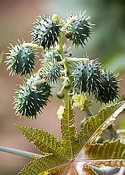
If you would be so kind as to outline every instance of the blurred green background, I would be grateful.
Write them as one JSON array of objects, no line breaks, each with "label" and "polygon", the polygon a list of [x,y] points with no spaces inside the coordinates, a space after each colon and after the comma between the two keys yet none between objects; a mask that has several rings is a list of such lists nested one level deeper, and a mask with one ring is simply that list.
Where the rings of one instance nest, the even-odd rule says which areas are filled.
[{"label": "blurred green background", "polygon": [[[121,89],[120,90],[120,94],[121,98],[125,98],[125,9],[125,0],[62,0],[24,0],[20,1],[14,0],[5,0],[0,2],[0,54],[3,50],[5,53],[9,51],[8,50],[9,43],[15,44],[16,40],[24,38],[26,42],[30,42],[30,37],[29,32],[36,17],[42,13],[46,13],[51,15],[56,12],[60,17],[65,19],[67,15],[69,15],[71,11],[74,13],[80,11],[86,11],[86,15],[91,16],[91,23],[96,24],[93,28],[91,37],[86,44],[85,48],[79,48],[76,52],[75,47],[72,51],[74,56],[82,57],[87,55],[91,58],[99,58],[104,64],[107,68],[112,70],[119,74],[118,79],[122,79],[120,82]],[[3,61],[0,65],[0,131],[0,145],[37,152],[33,145],[27,144],[27,142],[14,126],[14,123],[17,123],[21,125],[26,125],[44,129],[52,133],[57,137],[61,136],[59,130],[60,129],[59,122],[56,116],[56,112],[59,104],[61,104],[60,100],[55,99],[57,98],[52,99],[53,102],[48,104],[41,115],[37,120],[31,120],[23,118],[18,118],[14,113],[12,102],[13,102],[14,89],[18,88],[17,84],[21,83],[22,79],[17,77],[10,77],[8,74],[10,73],[6,70],[6,66],[4,63],[5,55]],[[29,159],[24,158],[9,154],[0,152],[0,175],[16,175],[17,173]],[[51,114],[49,112],[51,108]]]}]

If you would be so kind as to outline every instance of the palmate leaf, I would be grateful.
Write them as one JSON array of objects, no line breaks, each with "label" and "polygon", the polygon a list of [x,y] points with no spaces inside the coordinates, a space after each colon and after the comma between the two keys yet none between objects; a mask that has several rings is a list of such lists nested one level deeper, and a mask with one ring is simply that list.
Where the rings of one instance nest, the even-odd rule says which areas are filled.
[{"label": "palmate leaf", "polygon": [[64,157],[65,149],[57,139],[51,134],[40,129],[33,128],[29,127],[25,127],[17,125],[16,126],[20,131],[26,138],[29,142],[34,144],[38,150],[39,150],[46,155],[44,156],[46,157],[38,158],[37,159],[32,161],[28,164],[25,167],[19,174],[22,175],[29,173],[29,175],[32,171],[32,175],[36,175],[41,173],[41,174],[50,169],[50,171],[57,166],[57,167],[61,169],[61,165],[65,164],[66,163],[70,161],[68,160]]},{"label": "palmate leaf", "polygon": [[[51,134],[44,131],[43,130],[29,127],[25,127],[17,125],[16,126],[29,142],[34,144],[39,150],[45,153],[45,157],[41,158],[38,158],[35,160],[26,165],[25,166],[19,174],[22,175],[27,172],[32,172],[32,175],[42,174],[46,171],[48,171],[52,173],[56,171],[59,174],[66,174],[67,168],[70,161],[74,156],[75,153],[79,151],[77,136],[75,120],[75,116],[73,111],[71,107],[70,100],[68,99],[65,105],[65,107],[62,122],[61,120],[61,125],[62,141],[60,142]],[[38,164],[41,164],[38,169],[36,168]]]},{"label": "palmate leaf", "polygon": [[[101,110],[96,116],[92,116],[85,124],[81,129],[78,135],[76,128],[75,115],[71,106],[69,97],[66,103],[63,115],[61,122],[61,131],[62,137],[61,141],[57,140],[53,135],[42,130],[28,127],[18,126],[17,127],[30,143],[33,143],[40,151],[45,153],[45,157],[38,157],[34,160],[24,166],[24,167],[19,173],[19,175],[29,175],[27,174],[36,175],[42,175],[46,172],[48,172],[52,175],[79,175],[96,174],[92,169],[90,165],[98,165],[102,164],[110,166],[121,166],[125,165],[125,145],[118,140],[118,141],[111,142],[107,141],[102,144],[95,144],[93,142],[100,133],[107,127],[112,124],[121,111],[122,112],[125,107],[125,103],[123,102],[114,105]],[[104,153],[108,150],[108,153]]]}]

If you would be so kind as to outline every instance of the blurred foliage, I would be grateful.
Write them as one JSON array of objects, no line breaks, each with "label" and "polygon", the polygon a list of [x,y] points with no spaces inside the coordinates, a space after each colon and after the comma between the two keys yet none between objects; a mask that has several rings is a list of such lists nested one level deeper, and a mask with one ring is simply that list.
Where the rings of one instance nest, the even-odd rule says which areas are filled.
[{"label": "blurred foliage", "polygon": [[4,51],[1,51],[0,54],[0,65],[2,63],[4,55]]},{"label": "blurred foliage", "polygon": [[[61,1],[52,1],[47,5],[50,5],[53,13],[57,13],[63,17],[64,14],[69,14],[70,11],[74,12],[78,11],[82,11],[86,10],[88,15],[89,13],[91,17],[91,20],[95,25],[93,29],[93,33],[87,45],[84,50],[81,48],[77,50],[77,55],[81,56],[81,53],[84,57],[85,56],[87,52],[87,55],[93,58],[98,57],[100,58],[102,62],[112,70],[114,70],[117,72],[121,72],[125,71],[125,48],[124,50],[125,44],[125,1],[123,0],[76,0],[70,0],[68,1],[65,0]],[[61,11],[60,9],[61,6]]]}]

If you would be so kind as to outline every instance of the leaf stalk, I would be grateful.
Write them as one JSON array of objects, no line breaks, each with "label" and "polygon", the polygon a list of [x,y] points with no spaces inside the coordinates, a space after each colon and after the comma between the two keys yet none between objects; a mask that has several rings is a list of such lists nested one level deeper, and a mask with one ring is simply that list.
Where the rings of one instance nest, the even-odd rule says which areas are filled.
[{"label": "leaf stalk", "polygon": [[10,153],[16,155],[18,155],[24,157],[33,159],[36,158],[44,157],[44,155],[38,154],[31,152],[21,150],[8,147],[2,146],[0,146],[0,151]]}]

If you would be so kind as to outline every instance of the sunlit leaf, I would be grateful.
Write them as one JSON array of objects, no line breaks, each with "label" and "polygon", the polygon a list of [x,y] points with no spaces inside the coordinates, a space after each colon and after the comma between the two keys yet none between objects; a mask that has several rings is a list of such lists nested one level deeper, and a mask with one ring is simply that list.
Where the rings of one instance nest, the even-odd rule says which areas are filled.
[{"label": "sunlit leaf", "polygon": [[19,175],[41,175],[45,173],[43,172],[51,172],[52,174],[56,173],[57,174],[58,172],[58,175],[64,175],[64,174],[66,171],[67,164],[64,164],[60,161],[54,157],[52,156],[48,157],[47,157],[36,159],[32,161],[25,165],[23,169],[19,172]]},{"label": "sunlit leaf", "polygon": [[86,153],[90,159],[110,159],[108,158],[113,159],[125,159],[125,144],[121,143],[120,140],[115,140],[117,141],[113,141],[111,142],[107,141],[101,144],[93,144],[89,147],[90,148],[86,150]]},{"label": "sunlit leaf", "polygon": [[103,165],[114,167],[118,167],[125,166],[125,144],[120,141],[120,139],[115,141],[106,141],[101,144],[97,144],[93,142],[96,138],[105,129],[115,121],[119,113],[123,111],[125,107],[125,103],[123,102],[107,107],[103,109],[96,115],[91,117],[82,127],[79,134],[77,133],[75,117],[69,97],[68,98],[65,105],[64,110],[61,121],[61,136],[62,136],[61,140],[57,140],[53,135],[40,129],[37,129],[29,127],[25,127],[16,125],[17,127],[30,143],[32,143],[43,153],[45,153],[45,157],[38,157],[34,160],[24,166],[24,168],[20,171],[19,175],[30,175],[28,174],[37,175],[44,175],[48,172],[52,175],[96,175],[97,173],[92,169],[90,165],[98,166]]},{"label": "sunlit leaf", "polygon": [[79,143],[77,139],[77,133],[76,128],[75,115],[70,103],[70,101],[69,99],[66,103],[66,106],[64,110],[63,116],[61,122],[61,129],[62,139],[62,143],[65,148],[66,152],[66,156],[70,158],[70,159],[74,157],[74,156],[78,151]]},{"label": "sunlit leaf", "polygon": [[51,134],[47,132],[42,130],[43,129],[38,129],[29,127],[25,127],[16,125],[16,126],[20,131],[26,138],[29,142],[35,145],[41,152],[46,153],[52,153],[56,155],[56,153],[60,154],[63,158],[64,148],[65,147],[62,147],[61,143]]},{"label": "sunlit leaf", "polygon": [[79,134],[79,141],[81,144],[82,145],[89,143],[92,143],[95,139],[95,138],[101,134],[104,129],[105,129],[116,120],[116,118],[119,114],[120,113],[122,112],[125,107],[125,103],[121,102],[121,103],[116,104],[105,108],[100,111],[97,115],[93,116],[90,118],[88,120],[85,124],[81,129],[80,133]]}]

